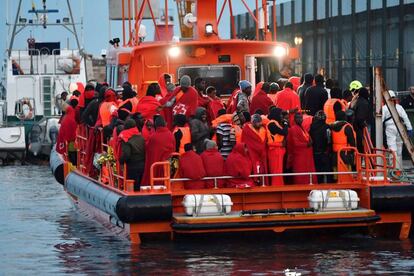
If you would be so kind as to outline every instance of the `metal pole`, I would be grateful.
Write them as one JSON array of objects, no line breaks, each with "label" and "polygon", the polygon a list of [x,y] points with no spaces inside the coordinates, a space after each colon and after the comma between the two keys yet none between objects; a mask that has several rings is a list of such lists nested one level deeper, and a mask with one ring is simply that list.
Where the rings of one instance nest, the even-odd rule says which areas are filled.
[{"label": "metal pole", "polygon": [[272,8],[273,12],[272,17],[273,15],[273,33],[274,41],[278,40],[277,39],[277,25],[276,8],[276,0],[273,0],[273,4]]},{"label": "metal pole", "polygon": [[76,29],[76,27],[74,23],[75,22],[73,18],[73,15],[70,3],[69,4],[69,0],[67,0],[67,4],[71,19],[72,25],[73,23],[73,27],[74,35],[76,40],[77,46],[80,52],[83,50],[81,49],[79,40],[78,35]]},{"label": "metal pole", "polygon": [[374,113],[375,118],[375,128],[376,132],[375,139],[375,144],[376,148],[382,149],[383,147],[383,135],[382,114],[382,98],[381,79],[382,71],[380,67],[373,67],[372,69],[372,73],[374,77],[374,86],[373,84],[374,91],[373,96],[374,94],[375,114]]},{"label": "metal pole", "polygon": [[19,2],[17,11],[14,24],[11,38],[8,50],[8,57],[12,56],[11,55],[11,51],[13,47],[14,41],[14,40],[16,33],[17,24],[20,13],[21,6],[22,0],[19,1]]}]

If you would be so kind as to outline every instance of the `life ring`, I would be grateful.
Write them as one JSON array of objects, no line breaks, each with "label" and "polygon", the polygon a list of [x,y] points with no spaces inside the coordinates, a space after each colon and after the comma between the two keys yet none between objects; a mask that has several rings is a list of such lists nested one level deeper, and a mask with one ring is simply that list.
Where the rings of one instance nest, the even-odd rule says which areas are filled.
[{"label": "life ring", "polygon": [[33,119],[33,109],[30,99],[24,98],[16,102],[16,110],[15,108],[16,117],[21,120],[29,120]]}]

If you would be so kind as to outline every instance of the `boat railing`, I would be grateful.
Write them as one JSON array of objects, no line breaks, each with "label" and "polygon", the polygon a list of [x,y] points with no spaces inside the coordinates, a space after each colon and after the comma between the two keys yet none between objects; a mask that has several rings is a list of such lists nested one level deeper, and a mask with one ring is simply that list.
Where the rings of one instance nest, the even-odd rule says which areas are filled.
[{"label": "boat railing", "polygon": [[[137,193],[142,192],[165,192],[170,193],[173,189],[173,183],[192,181],[195,179],[176,177],[171,172],[171,165],[170,161],[157,162],[151,165],[150,170],[150,181],[149,186],[142,185],[140,191],[134,191],[133,180],[127,179],[127,164],[121,164],[115,156],[111,146],[104,136],[103,129],[83,125],[79,125],[77,131],[76,146],[78,150],[78,160],[76,166],[79,171],[89,176],[85,162],[88,158],[89,137],[92,131],[95,136],[99,138],[100,142],[94,147],[103,157],[100,163],[101,167],[99,174],[99,180],[103,185],[107,185],[120,191]],[[393,154],[389,151],[376,149],[369,153],[358,153],[357,149],[353,147],[347,147],[338,152],[338,171],[318,172],[284,173],[252,174],[248,177],[252,179],[260,180],[261,186],[266,186],[265,184],[270,177],[284,177],[309,176],[309,181],[304,185],[314,185],[314,176],[326,176],[331,175],[337,178],[339,184],[384,184],[389,183],[387,176],[387,170],[395,167],[395,157],[391,163],[387,163],[386,154]],[[200,179],[203,181],[212,181],[214,184],[213,188],[218,190],[220,181],[239,178],[225,175],[223,176],[207,177]],[[352,162],[348,165],[341,157],[341,153],[353,154]],[[372,163],[372,160],[381,160],[378,162]]]},{"label": "boat railing", "polygon": [[[347,175],[354,176],[354,179],[357,179],[358,171],[351,171],[349,172],[314,172],[292,173],[283,173],[261,174],[253,174],[249,175],[249,178],[256,179],[258,178],[261,179],[261,187],[266,187],[265,182],[266,184],[266,178],[271,177],[275,177],[279,176],[283,177],[304,176],[309,176],[309,183],[306,185],[313,185],[318,183],[313,183],[313,176],[326,175]],[[200,180],[204,181],[213,180],[214,182],[214,189],[218,189],[218,180],[238,179],[238,177],[228,176],[217,176],[215,177],[205,177]],[[172,183],[177,182],[194,181],[194,179],[186,178],[173,178],[169,181]]]},{"label": "boat railing", "polygon": [[[21,70],[24,75],[63,75],[80,74],[80,69],[81,57],[78,52],[78,50],[69,50],[53,49],[51,55],[45,55],[38,49],[30,49],[28,50],[14,50],[11,59],[15,61]],[[69,63],[68,69],[72,67],[71,71],[64,70],[62,66],[67,65],[63,62],[60,66],[59,61],[64,61],[69,62],[74,62],[70,67]],[[62,51],[66,52],[62,55]]]}]

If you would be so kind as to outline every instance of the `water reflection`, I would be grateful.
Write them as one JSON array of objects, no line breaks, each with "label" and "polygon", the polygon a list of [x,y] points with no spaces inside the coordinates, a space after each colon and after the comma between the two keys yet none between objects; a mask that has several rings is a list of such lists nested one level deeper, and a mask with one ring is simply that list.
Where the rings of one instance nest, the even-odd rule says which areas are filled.
[{"label": "water reflection", "polygon": [[370,238],[362,235],[341,233],[329,231],[315,232],[297,232],[279,235],[268,233],[255,235],[247,234],[233,234],[208,236],[202,235],[187,237],[178,236],[172,243],[168,238],[153,239],[138,246],[131,246],[127,240],[116,236],[89,218],[79,214],[71,204],[61,186],[54,181],[47,167],[0,167],[0,179],[8,179],[1,182],[0,205],[0,254],[2,258],[0,265],[0,275],[43,274],[71,273],[80,275],[95,274],[206,275],[283,275],[283,269],[294,268],[303,275],[367,275],[384,274],[407,275],[414,272],[413,249],[410,241],[406,242]]}]

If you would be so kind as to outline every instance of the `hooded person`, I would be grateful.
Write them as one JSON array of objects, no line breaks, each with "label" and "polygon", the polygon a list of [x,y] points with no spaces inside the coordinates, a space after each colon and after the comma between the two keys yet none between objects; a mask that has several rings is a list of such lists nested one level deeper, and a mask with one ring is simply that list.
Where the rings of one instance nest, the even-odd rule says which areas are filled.
[{"label": "hooded person", "polygon": [[[316,172],[331,172],[332,168],[330,159],[329,154],[329,150],[331,142],[331,131],[328,124],[326,122],[327,117],[324,111],[318,111],[313,118],[309,133],[313,142],[312,144],[314,161]],[[317,175],[318,183],[332,183],[332,177],[329,175]]]},{"label": "hooded person", "polygon": [[[205,145],[206,149],[200,156],[203,162],[204,167],[207,177],[213,177],[222,176],[225,174],[224,169],[224,160],[217,148],[217,144],[211,140],[206,140]],[[214,188],[215,184],[213,180],[208,180],[205,184],[206,188]],[[220,188],[224,187],[224,180],[217,180],[217,187]]]},{"label": "hooded person", "polygon": [[133,113],[137,112],[137,110],[138,100],[136,96],[136,92],[133,90],[131,86],[125,83],[123,85],[122,97],[122,101],[118,104],[119,108],[126,108],[132,112]]},{"label": "hooded person", "polygon": [[91,84],[87,84],[85,87],[84,93],[80,96],[80,102],[83,101],[83,106],[82,104],[78,105],[79,109],[79,117],[81,118],[84,111],[89,104],[95,97],[95,89],[93,85]]},{"label": "hooded person", "polygon": [[240,80],[239,85],[240,89],[238,89],[234,90],[227,103],[227,113],[231,114],[235,112],[235,111],[240,112],[249,112],[250,108],[250,102],[249,98],[252,92],[252,85],[249,81],[245,80]]},{"label": "hooded person", "polygon": [[198,94],[196,90],[191,86],[191,79],[188,75],[183,75],[180,80],[180,86],[177,87],[172,94],[170,99],[166,103],[165,105],[172,108],[172,116],[179,114],[184,114],[188,120],[194,115],[198,106]]},{"label": "hooded person", "polygon": [[174,116],[174,129],[173,134],[175,138],[176,145],[174,150],[180,154],[183,154],[185,151],[184,146],[189,143],[191,143],[191,131],[189,125],[188,127],[187,121],[185,115],[181,114],[178,114]]},{"label": "hooded person", "polygon": [[[267,136],[268,160],[268,165],[269,173],[274,174],[279,174],[283,173],[284,158],[286,151],[286,140],[288,133],[288,122],[285,120],[283,120],[282,113],[282,109],[278,108],[270,108],[268,117],[269,121],[266,126]],[[284,186],[283,176],[272,176],[271,179],[271,186]]]},{"label": "hooded person", "polygon": [[289,121],[291,125],[294,123],[294,115],[300,108],[300,102],[299,97],[293,89],[293,84],[289,82],[288,81],[285,85],[283,90],[278,93],[277,92],[276,102],[276,106],[284,111],[288,112],[289,116]]},{"label": "hooded person", "polygon": [[185,152],[180,156],[179,161],[179,176],[182,178],[190,178],[190,181],[184,181],[184,189],[205,189],[205,182],[201,179],[205,177],[206,175],[202,159],[196,152],[194,152],[192,144],[189,143],[184,146]]},{"label": "hooded person", "polygon": [[77,152],[75,148],[75,144],[77,124],[75,117],[75,110],[71,105],[67,105],[64,116],[61,123],[56,143],[56,151],[61,154],[67,153],[70,161],[73,165],[77,165]]},{"label": "hooded person", "polygon": [[301,78],[296,76],[293,76],[289,78],[288,81],[292,83],[293,87],[293,89],[296,93],[297,92],[299,87],[300,87],[301,83]]},{"label": "hooded person", "polygon": [[206,109],[202,107],[198,107],[195,114],[194,118],[190,121],[191,137],[192,144],[194,145],[197,153],[199,154],[203,152],[204,150],[204,140],[210,138],[210,128],[207,122],[207,116]]},{"label": "hooded person", "polygon": [[274,82],[273,81],[270,85],[270,90],[268,94],[267,95],[272,101],[273,105],[276,105],[276,98],[278,91],[279,93],[280,88],[278,84]]},{"label": "hooded person", "polygon": [[245,143],[248,149],[250,158],[252,162],[252,171],[256,174],[267,174],[267,163],[266,140],[266,129],[263,125],[261,116],[258,114],[253,114],[251,117],[251,123],[246,123],[243,127],[241,138],[242,143]]},{"label": "hooded person", "polygon": [[168,94],[168,90],[167,87],[170,82],[171,84],[171,75],[168,74],[168,73],[164,73],[159,77],[158,84],[160,88],[161,96],[164,97]]},{"label": "hooded person", "polygon": [[263,111],[263,115],[267,115],[268,113],[269,107],[273,105],[273,101],[269,98],[267,94],[269,93],[270,89],[270,84],[266,82],[262,84],[261,88],[252,99],[250,107],[250,113],[252,114],[256,113],[257,109]]},{"label": "hooded person", "polygon": [[135,121],[133,119],[129,119],[125,121],[124,129],[119,133],[119,138],[121,141],[121,152],[119,160],[121,164],[126,164],[127,168],[127,178],[129,179],[134,180],[134,190],[139,192],[141,180],[144,172],[145,162],[145,142],[136,125]]},{"label": "hooded person", "polygon": [[206,83],[204,79],[200,77],[198,77],[194,79],[194,87],[196,90],[198,94],[198,106],[203,107],[207,109],[208,107],[209,102],[209,98],[205,94],[204,92],[206,88]]},{"label": "hooded person", "polygon": [[115,91],[111,88],[106,89],[106,90],[104,94],[104,102],[102,102],[99,108],[99,112],[98,119],[96,123],[96,126],[100,126],[104,127],[109,125],[110,124],[113,113],[117,110],[117,100]]},{"label": "hooded person", "polygon": [[228,179],[226,182],[226,186],[230,188],[241,187],[249,187],[253,186],[253,180],[249,177],[252,171],[252,163],[248,152],[248,148],[245,143],[240,143],[235,145],[232,151],[227,158],[225,162],[225,174],[236,178],[232,179]]},{"label": "hooded person", "polygon": [[96,97],[93,99],[91,101],[86,107],[82,113],[81,118],[81,123],[83,123],[87,125],[87,126],[94,127],[96,124],[98,118],[99,112],[99,108],[101,104],[104,100],[104,95],[107,87],[105,86],[100,85],[100,84],[95,87],[96,92],[95,90]]},{"label": "hooded person", "polygon": [[207,119],[210,125],[212,121],[218,117],[218,111],[224,109],[224,106],[221,100],[216,94],[217,92],[215,87],[211,86],[208,86],[206,90],[207,96],[209,101],[207,107]]},{"label": "hooded person", "polygon": [[369,118],[370,109],[369,100],[369,92],[364,86],[356,90],[355,102],[353,99],[354,105],[351,101],[351,107],[354,112],[354,118],[353,127],[356,133],[357,147],[359,152],[364,153],[363,136],[363,131],[366,126],[367,128],[367,122]]},{"label": "hooded person", "polygon": [[[175,139],[173,135],[166,126],[165,120],[161,116],[157,116],[154,122],[155,129],[155,133],[151,135],[147,143],[146,150],[145,166],[143,179],[141,184],[150,185],[150,169],[153,163],[163,161],[167,161],[168,159],[175,150]],[[159,177],[164,174],[162,168],[158,168],[154,173],[154,177]]]},{"label": "hooded person", "polygon": [[[291,150],[291,161],[292,169],[293,173],[298,173],[315,172],[313,156],[312,143],[311,137],[307,131],[302,127],[303,117],[301,113],[296,113],[294,117],[296,123],[289,130],[289,137],[291,145],[289,145],[289,150]],[[310,179],[309,175],[297,175],[293,177],[293,184],[310,184]],[[315,174],[312,178],[312,184],[318,183]]]},{"label": "hooded person", "polygon": [[[347,114],[343,111],[338,111],[336,114],[336,120],[330,127],[332,134],[332,149],[333,153],[332,158],[332,163],[335,168],[338,172],[343,172],[350,171],[350,168],[355,167],[354,152],[341,151],[342,148],[347,147],[355,147],[356,143],[356,136],[353,128],[351,124],[347,122]],[[338,175],[338,180],[352,180],[352,177],[349,175]],[[341,160],[338,160],[338,152],[340,152]]]},{"label": "hooded person", "polygon": [[151,119],[157,114],[161,111],[161,103],[155,97],[161,93],[160,86],[156,83],[151,83],[148,87],[147,89],[146,96],[142,97],[139,101],[138,106],[137,104],[137,109],[146,120]]},{"label": "hooded person", "polygon": [[324,77],[321,75],[316,75],[315,78],[315,84],[317,85],[308,88],[305,92],[304,99],[304,106],[307,111],[309,115],[313,116],[317,113],[316,112],[323,109],[325,103],[328,99],[328,94],[324,86]]},{"label": "hooded person", "polygon": [[305,92],[308,88],[312,86],[314,79],[313,75],[309,73],[306,73],[304,76],[304,81],[302,85],[298,88],[297,92],[299,96],[300,100],[300,105],[302,110],[306,109],[305,108]]},{"label": "hooded person", "polygon": [[252,94],[251,98],[253,99],[257,94],[258,92],[262,90],[262,87],[264,83],[262,80],[261,82],[257,83],[255,87],[255,89]]}]

